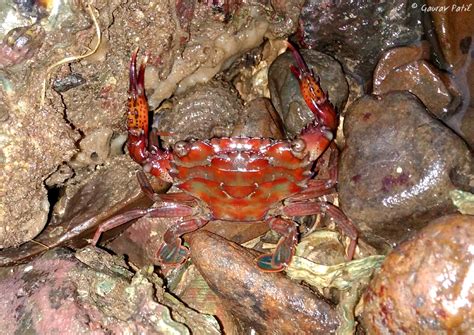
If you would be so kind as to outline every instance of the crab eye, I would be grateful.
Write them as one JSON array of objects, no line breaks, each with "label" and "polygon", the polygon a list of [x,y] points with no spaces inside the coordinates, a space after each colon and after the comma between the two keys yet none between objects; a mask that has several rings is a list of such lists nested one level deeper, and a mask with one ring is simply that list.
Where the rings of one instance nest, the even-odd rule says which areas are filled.
[{"label": "crab eye", "polygon": [[306,144],[304,140],[300,139],[296,139],[291,142],[291,150],[295,153],[300,153],[304,151],[306,147]]},{"label": "crab eye", "polygon": [[189,151],[188,147],[188,143],[185,141],[179,141],[175,143],[173,147],[173,151],[177,156],[181,157],[185,156],[188,152]]}]

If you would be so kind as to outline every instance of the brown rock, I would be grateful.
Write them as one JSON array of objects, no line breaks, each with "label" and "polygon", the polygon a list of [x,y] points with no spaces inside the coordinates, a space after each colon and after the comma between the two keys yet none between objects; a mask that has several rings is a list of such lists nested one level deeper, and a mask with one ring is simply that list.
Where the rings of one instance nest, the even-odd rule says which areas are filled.
[{"label": "brown rock", "polygon": [[381,95],[393,91],[405,90],[409,91],[418,97],[432,114],[441,119],[445,119],[449,113],[453,113],[460,102],[460,93],[455,90],[453,80],[447,73],[443,73],[437,69],[425,60],[428,55],[428,50],[426,44],[422,44],[420,47],[414,46],[392,49],[384,54],[378,64],[374,73],[373,94]]},{"label": "brown rock", "polygon": [[428,0],[427,5],[432,8],[437,7],[447,8],[447,10],[439,10],[430,12],[439,45],[441,49],[441,55],[444,59],[451,70],[456,73],[464,66],[469,57],[469,50],[472,44],[474,33],[474,9],[470,0]]},{"label": "brown rock", "polygon": [[263,137],[277,139],[284,139],[284,133],[283,124],[279,115],[275,110],[270,100],[266,98],[257,98],[247,104],[242,115],[231,136],[235,137],[239,136],[254,137]]},{"label": "brown rock", "polygon": [[435,220],[408,241],[403,243],[386,258],[381,270],[372,281],[363,299],[365,304],[362,316],[362,322],[369,334],[470,334],[474,328],[474,286],[473,282],[474,246],[474,216],[451,215]]},{"label": "brown rock", "polygon": [[231,313],[244,323],[259,333],[266,334],[301,334],[334,333],[340,323],[334,309],[329,304],[307,289],[290,280],[281,274],[263,272],[257,268],[254,260],[256,255],[249,250],[221,238],[208,232],[201,231],[192,235],[190,240],[192,260],[211,288],[225,303]]},{"label": "brown rock", "polygon": [[[339,193],[342,209],[354,222],[366,237],[378,236],[390,243],[398,243],[413,230],[420,229],[430,220],[442,214],[456,211],[448,193],[457,187],[469,189],[472,167],[472,156],[463,141],[437,120],[431,117],[417,98],[407,92],[394,92],[378,97],[364,96],[350,107],[344,121],[344,130],[346,137],[346,145],[341,155],[339,178]],[[450,178],[455,175],[462,175],[466,178],[459,178],[455,186]]]}]

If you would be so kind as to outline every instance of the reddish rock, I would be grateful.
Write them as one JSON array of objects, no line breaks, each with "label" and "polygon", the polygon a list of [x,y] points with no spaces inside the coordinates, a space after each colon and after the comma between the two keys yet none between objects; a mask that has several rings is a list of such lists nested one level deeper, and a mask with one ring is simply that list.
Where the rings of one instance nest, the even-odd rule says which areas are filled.
[{"label": "reddish rock", "polygon": [[372,281],[364,296],[364,309],[362,315],[362,323],[369,334],[471,334],[474,327],[474,285],[473,281],[474,267],[474,216],[451,215],[440,218],[432,222],[408,241],[403,243],[388,255],[380,271]]},{"label": "reddish rock", "polygon": [[339,320],[333,307],[309,290],[290,280],[280,273],[269,273],[260,271],[255,264],[255,253],[209,232],[201,231],[192,235],[190,240],[192,260],[213,291],[222,299],[230,312],[250,328],[262,334],[303,334],[334,333],[339,324]]},{"label": "reddish rock", "polygon": [[407,90],[415,95],[421,100],[431,113],[440,119],[444,119],[454,112],[460,101],[460,93],[455,90],[453,79],[446,73],[441,72],[425,60],[428,55],[428,50],[426,44],[423,44],[418,47],[414,46],[392,49],[384,54],[378,64],[374,73],[373,86],[373,94],[381,95],[393,91]]}]

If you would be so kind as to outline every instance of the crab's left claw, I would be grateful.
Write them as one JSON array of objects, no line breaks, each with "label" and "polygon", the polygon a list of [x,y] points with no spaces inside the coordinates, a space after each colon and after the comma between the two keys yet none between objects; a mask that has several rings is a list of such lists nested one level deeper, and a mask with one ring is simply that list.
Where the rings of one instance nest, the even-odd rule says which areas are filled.
[{"label": "crab's left claw", "polygon": [[288,43],[288,47],[292,53],[297,66],[290,65],[290,69],[299,82],[301,93],[307,105],[314,115],[314,119],[303,129],[300,136],[306,143],[306,152],[310,154],[310,159],[314,160],[324,152],[334,138],[334,134],[337,128],[337,114],[333,106],[328,99],[328,94],[324,92],[320,85],[319,80],[315,78],[313,73],[308,67],[300,54],[292,44]]}]

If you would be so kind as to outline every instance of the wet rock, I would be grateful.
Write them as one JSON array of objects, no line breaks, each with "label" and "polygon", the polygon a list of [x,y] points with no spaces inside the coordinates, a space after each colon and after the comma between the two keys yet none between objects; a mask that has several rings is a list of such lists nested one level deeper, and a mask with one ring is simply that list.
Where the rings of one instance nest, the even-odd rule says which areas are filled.
[{"label": "wet rock", "polygon": [[74,73],[72,73],[62,78],[57,78],[53,81],[52,88],[59,93],[65,92],[76,87],[81,85],[85,83],[87,81],[80,74]]},{"label": "wet rock", "polygon": [[[183,324],[175,321],[170,315],[170,306],[177,314],[172,315],[183,321],[188,321],[193,311],[188,314],[182,313],[184,308],[168,300],[161,288],[162,284],[157,277],[143,270],[135,275],[128,271],[126,264],[122,261],[96,249],[89,248],[78,252],[77,256],[80,261],[69,251],[62,249],[53,250],[32,262],[9,270],[5,269],[0,277],[0,286],[2,290],[4,303],[0,308],[1,321],[0,325],[5,333],[28,333],[33,332],[38,334],[65,333],[83,334],[94,333],[168,333],[172,331],[184,334],[189,334],[188,328]],[[217,333],[209,321],[205,322],[201,315],[201,325],[194,330],[213,334]]]},{"label": "wet rock", "polygon": [[154,119],[154,123],[159,132],[166,135],[162,137],[165,146],[172,144],[179,140],[184,140],[192,138],[199,139],[206,139],[214,137],[219,137],[230,136],[243,110],[242,102],[239,99],[236,91],[232,89],[229,85],[219,81],[213,81],[206,84],[196,86],[182,95],[176,96],[173,100],[173,104],[172,108],[165,108],[161,109]]},{"label": "wet rock", "polygon": [[441,62],[441,66],[445,66],[449,70],[456,73],[463,67],[470,57],[469,52],[474,34],[474,29],[472,25],[474,18],[474,14],[471,1],[457,1],[447,0],[439,1],[427,0],[426,9],[442,8],[439,10],[430,10],[429,14],[432,20],[434,30],[437,37],[435,42],[438,44],[439,48],[435,49],[440,53],[437,55]]},{"label": "wet rock", "polygon": [[385,53],[380,60],[374,73],[373,90],[373,94],[381,95],[392,91],[405,90],[409,91],[418,97],[428,109],[432,113],[441,120],[448,118],[460,104],[460,93],[455,88],[454,81],[449,75],[438,70],[424,59],[428,56],[428,49],[426,45],[412,46],[392,49]]},{"label": "wet rock", "polygon": [[472,23],[474,20],[474,10],[470,1],[430,1],[427,1],[427,8],[442,8],[444,10],[430,11],[426,26],[426,35],[430,37],[430,41],[434,46],[434,52],[439,66],[444,69],[452,73],[457,84],[461,91],[462,100],[460,107],[453,113],[443,121],[465,140],[470,145],[471,149],[474,148],[474,133],[472,130],[474,126],[474,78],[474,64],[472,60],[472,56],[474,51],[474,29]]},{"label": "wet rock", "polygon": [[[286,52],[278,57],[271,66],[269,72],[269,85],[272,102],[282,118],[289,136],[293,136],[299,133],[306,124],[313,119],[313,115],[302,98],[298,82],[294,75],[291,72],[289,66],[295,62],[290,52]],[[301,53],[309,68],[313,70],[315,75],[319,76],[321,80],[321,86],[325,91],[329,92],[329,98],[338,111],[342,111],[348,96],[348,86],[343,72],[339,63],[331,57],[322,53],[311,50],[300,50]]]},{"label": "wet rock", "polygon": [[254,137],[263,137],[277,139],[284,139],[284,133],[283,124],[279,115],[275,110],[270,100],[265,98],[258,98],[253,100],[246,105],[238,123],[235,128],[231,136],[235,137],[239,136]]},{"label": "wet rock", "polygon": [[26,60],[31,58],[36,53],[43,43],[45,33],[43,28],[40,25],[36,24],[35,25],[15,28],[9,31],[0,43],[0,69],[21,63]]},{"label": "wet rock", "polygon": [[334,333],[339,324],[339,321],[334,310],[329,304],[307,289],[300,286],[280,274],[262,272],[255,265],[255,254],[249,250],[207,232],[200,231],[192,235],[190,242],[192,260],[213,291],[222,299],[230,312],[249,327],[253,328],[257,333],[274,334],[299,333],[299,334]]},{"label": "wet rock", "polygon": [[412,7],[412,2],[403,0],[388,2],[328,2],[316,0],[308,0],[303,7],[300,18],[301,23],[299,33],[303,45],[335,57],[340,60],[346,70],[355,75],[366,79],[370,78],[376,62],[383,51],[396,46],[409,44],[420,39],[422,34],[420,19],[421,11]]},{"label": "wet rock", "polygon": [[[344,121],[344,130],[346,137],[346,145],[341,155],[339,175],[339,193],[342,209],[354,222],[366,237],[374,238],[378,236],[390,243],[397,243],[414,230],[420,229],[430,220],[444,213],[455,212],[449,193],[456,188],[469,189],[472,176],[472,157],[464,142],[438,121],[431,117],[417,98],[407,92],[396,92],[377,97],[365,96],[351,106]],[[454,185],[450,177],[457,174],[465,176],[464,185],[460,184]]]},{"label": "wet rock", "polygon": [[474,255],[474,216],[451,215],[440,218],[432,222],[413,237],[399,246],[386,258],[381,270],[372,281],[364,297],[364,307],[362,315],[362,323],[369,334],[410,334],[427,333],[446,334],[450,333],[461,334],[471,333],[474,328],[474,289],[472,278]]}]

